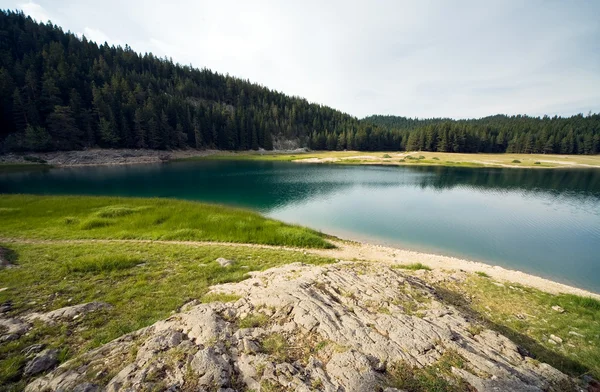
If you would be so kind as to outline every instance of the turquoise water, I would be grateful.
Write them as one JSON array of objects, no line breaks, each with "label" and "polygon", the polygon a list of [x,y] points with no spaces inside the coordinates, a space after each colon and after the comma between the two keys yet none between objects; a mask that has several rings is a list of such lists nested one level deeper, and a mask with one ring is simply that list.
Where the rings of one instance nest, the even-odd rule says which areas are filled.
[{"label": "turquoise water", "polygon": [[558,170],[357,166],[311,165],[281,162],[200,161],[147,165],[64,168],[38,172],[0,174],[0,193],[73,194],[168,197],[222,203],[251,208],[283,221],[301,224],[339,236],[482,261],[547,277],[600,293],[600,170]]}]

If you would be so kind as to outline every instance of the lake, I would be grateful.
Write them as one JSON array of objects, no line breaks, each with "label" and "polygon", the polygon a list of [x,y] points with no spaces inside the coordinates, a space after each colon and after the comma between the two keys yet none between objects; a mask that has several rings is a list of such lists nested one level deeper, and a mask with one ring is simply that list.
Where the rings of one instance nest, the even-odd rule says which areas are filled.
[{"label": "lake", "polygon": [[108,195],[168,197],[236,205],[257,210],[270,217],[303,225],[342,237],[481,261],[546,277],[600,293],[600,170],[462,168],[311,165],[285,162],[232,161],[205,161],[142,165],[59,168],[43,171],[0,174],[0,193]]}]

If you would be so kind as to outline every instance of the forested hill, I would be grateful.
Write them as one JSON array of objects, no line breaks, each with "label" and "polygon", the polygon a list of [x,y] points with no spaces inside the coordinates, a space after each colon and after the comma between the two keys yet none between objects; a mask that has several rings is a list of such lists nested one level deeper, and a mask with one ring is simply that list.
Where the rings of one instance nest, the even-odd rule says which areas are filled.
[{"label": "forested hill", "polygon": [[119,147],[165,149],[190,147],[246,150],[262,148],[271,149],[277,136],[306,145],[313,129],[337,134],[348,130],[357,131],[361,126],[356,118],[328,107],[310,103],[303,98],[291,97],[247,81],[210,71],[175,64],[170,60],[157,58],[151,54],[138,54],[127,46],[123,48],[90,42],[51,24],[39,24],[19,12],[1,11],[0,16],[0,139],[5,150],[68,150],[96,146],[110,148]]},{"label": "forested hill", "polygon": [[591,114],[584,116],[580,114],[569,118],[555,117],[540,117],[496,115],[479,119],[453,120],[444,118],[418,119],[396,116],[373,115],[363,119],[361,122],[384,128],[386,131],[401,135],[404,142],[403,148],[407,150],[437,151],[444,152],[499,152],[522,153],[600,154],[600,114]]},{"label": "forested hill", "polygon": [[235,150],[270,149],[281,140],[318,150],[426,150],[468,152],[543,152],[592,154],[600,152],[600,115],[576,116],[569,118],[543,118],[494,116],[478,120],[460,120],[438,119],[420,120],[389,116],[374,116],[361,120],[337,110],[278,92],[242,79],[181,65],[147,54],[138,54],[129,47],[99,46],[51,24],[39,24],[20,12],[0,11],[0,151],[40,151],[81,149],[86,147],[172,149],[192,147]]}]

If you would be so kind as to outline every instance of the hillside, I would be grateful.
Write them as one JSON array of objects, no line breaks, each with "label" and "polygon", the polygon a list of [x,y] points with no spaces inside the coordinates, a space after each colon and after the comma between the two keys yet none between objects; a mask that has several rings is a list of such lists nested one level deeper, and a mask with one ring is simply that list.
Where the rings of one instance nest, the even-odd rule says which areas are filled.
[{"label": "hillside", "polygon": [[140,55],[128,46],[116,47],[106,44],[98,45],[51,24],[39,24],[23,14],[3,10],[0,14],[0,135],[5,150],[30,150],[39,151],[80,149],[93,146],[108,148],[124,147],[132,148],[170,149],[191,147],[242,150],[263,148],[272,149],[275,138],[290,140],[298,145],[305,144],[309,133],[314,129],[337,131],[360,128],[357,119],[339,111],[280,93],[250,82],[204,69],[196,69],[148,54]]}]

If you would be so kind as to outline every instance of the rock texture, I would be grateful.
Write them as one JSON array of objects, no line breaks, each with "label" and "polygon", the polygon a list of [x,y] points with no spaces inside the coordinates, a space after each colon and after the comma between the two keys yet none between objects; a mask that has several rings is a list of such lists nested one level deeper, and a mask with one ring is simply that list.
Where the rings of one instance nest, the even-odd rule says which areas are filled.
[{"label": "rock texture", "polygon": [[394,390],[389,369],[397,364],[419,368],[435,366],[450,353],[461,358],[461,365],[452,366],[450,376],[440,373],[440,377],[461,379],[480,391],[541,391],[575,389],[569,378],[550,366],[523,356],[517,346],[507,338],[493,331],[474,327],[468,317],[455,308],[444,303],[434,290],[420,279],[379,264],[343,263],[321,267],[293,264],[253,274],[251,278],[239,283],[216,286],[212,290],[219,293],[235,293],[243,298],[231,303],[215,303],[184,306],[181,312],[151,326],[125,336],[63,364],[52,372],[35,380],[27,386],[26,391],[106,390],[110,391],[167,390],[213,391],[272,390],[310,391],[317,390],[332,392],[353,391]]},{"label": "rock texture", "polygon": [[52,324],[61,321],[69,321],[91,312],[110,307],[110,304],[99,302],[90,302],[88,303],[80,304],[61,308],[56,310],[45,313],[31,313],[25,317],[26,320],[31,322],[35,320],[39,320],[46,323]]},{"label": "rock texture", "polygon": [[58,363],[57,354],[58,356],[58,350],[54,349],[50,349],[42,351],[38,354],[30,361],[26,364],[24,371],[24,375],[27,377],[41,373],[56,366]]}]

